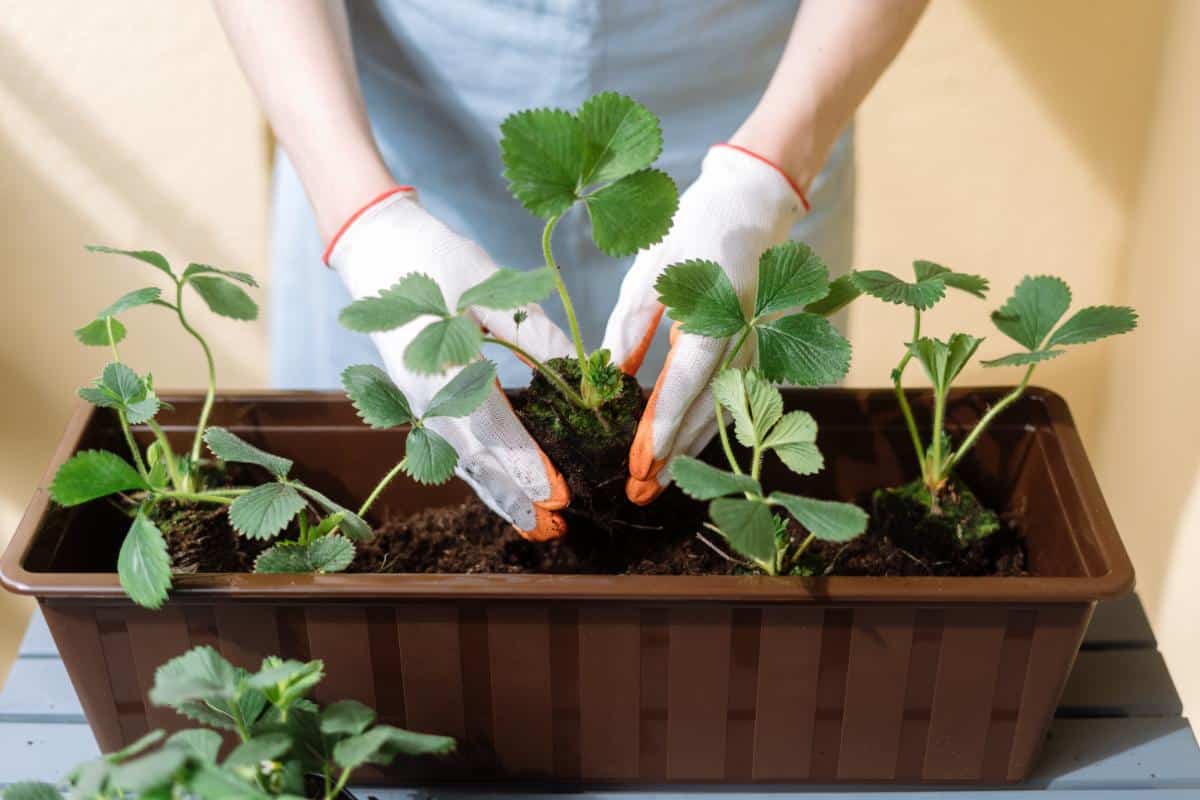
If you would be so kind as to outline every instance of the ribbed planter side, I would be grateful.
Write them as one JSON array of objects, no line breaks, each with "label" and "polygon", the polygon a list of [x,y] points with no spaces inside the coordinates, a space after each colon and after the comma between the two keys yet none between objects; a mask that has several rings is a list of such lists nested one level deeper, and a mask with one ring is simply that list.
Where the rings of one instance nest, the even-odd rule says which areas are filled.
[{"label": "ribbed planter side", "polygon": [[[156,612],[63,603],[44,604],[44,611],[102,749],[112,751],[155,727],[187,728],[187,721],[146,701],[155,666],[195,645],[211,644],[236,664],[254,669],[265,655],[323,659],[328,676],[316,697],[321,702],[352,698],[377,708],[383,722],[457,737],[480,759],[471,767],[512,777],[594,782],[859,782],[1016,781],[1027,777],[1090,617],[1089,603],[1017,607],[860,605],[855,606],[579,603],[564,601],[553,604],[416,602],[372,605],[187,604]],[[382,780],[406,778],[399,770],[370,776]]]}]

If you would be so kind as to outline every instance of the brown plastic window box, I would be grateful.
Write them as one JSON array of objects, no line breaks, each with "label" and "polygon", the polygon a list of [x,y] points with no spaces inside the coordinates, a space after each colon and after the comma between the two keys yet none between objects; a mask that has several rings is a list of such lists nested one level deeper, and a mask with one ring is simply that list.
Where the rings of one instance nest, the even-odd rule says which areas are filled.
[{"label": "brown plastic window box", "polygon": [[[353,698],[376,707],[383,722],[459,737],[463,756],[418,779],[539,780],[581,784],[924,782],[1006,783],[1023,780],[1033,765],[1096,601],[1129,591],[1133,572],[1065,404],[1053,393],[1033,388],[980,439],[965,475],[994,508],[1021,511],[1034,578],[857,578],[374,574],[291,576],[208,574],[178,576],[167,606],[156,613],[136,607],[123,595],[113,569],[127,521],[103,500],[74,509],[57,509],[39,488],[0,564],[5,587],[38,598],[101,749],[114,751],[154,727],[177,729],[187,721],[145,699],[157,665],[195,645],[209,644],[248,669],[270,654],[325,661],[318,701]],[[365,428],[344,398],[333,394],[257,392],[219,399],[213,420],[269,450],[296,460],[296,475],[336,498],[361,498],[401,453],[402,433]],[[765,474],[766,485],[846,501],[914,477],[914,460],[890,390],[785,390],[786,404],[815,414],[828,467],[817,477]],[[113,415],[80,405],[42,483],[76,450],[101,446],[123,451]],[[467,492],[459,483],[429,489],[397,480],[379,505],[399,513],[457,501]],[[176,394],[162,419],[172,437],[189,438],[200,405],[197,394]],[[948,418],[950,427],[974,420],[1000,390],[955,393]],[[360,775],[361,780],[391,783],[415,778],[402,767]],[[919,419],[928,418],[925,394],[912,393]]]}]

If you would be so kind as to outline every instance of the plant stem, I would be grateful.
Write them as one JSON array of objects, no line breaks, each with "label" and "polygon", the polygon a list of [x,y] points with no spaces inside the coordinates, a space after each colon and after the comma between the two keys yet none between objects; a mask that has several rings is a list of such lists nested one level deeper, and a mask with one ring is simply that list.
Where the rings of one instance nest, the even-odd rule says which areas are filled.
[{"label": "plant stem", "polygon": [[375,487],[363,503],[357,513],[358,517],[363,517],[389,483],[402,471],[404,464],[403,460],[393,467],[381,480]]},{"label": "plant stem", "polygon": [[216,380],[214,360],[209,346],[205,339],[189,323],[183,311],[183,281],[176,281],[176,305],[175,310],[183,328],[200,344],[206,360],[208,379],[208,386],[201,412],[198,420],[197,427],[191,450],[191,459],[193,464],[199,463],[202,439],[213,404],[215,398]]},{"label": "plant stem", "polygon": [[331,799],[337,796],[345,786],[351,773],[351,770],[347,768],[342,771],[336,783],[328,796]]},{"label": "plant stem", "polygon": [[116,411],[124,437],[131,451],[136,468],[143,478],[148,480],[149,473],[145,464],[139,447],[133,436],[124,411],[119,408]]},{"label": "plant stem", "polygon": [[[893,373],[894,391],[911,439],[918,462],[924,475],[926,467],[924,450],[910,405],[902,387],[902,375],[912,357],[912,350],[907,350]],[[914,309],[914,324],[912,341],[916,342],[920,338],[921,322],[921,313],[919,309]]]},{"label": "plant stem", "polygon": [[[230,498],[247,493],[247,488],[237,490],[225,490],[219,493],[215,492],[164,491],[155,493],[160,497],[196,502],[207,502],[225,505],[230,505],[234,500]],[[232,494],[237,491],[237,495]]]},{"label": "plant stem", "polygon": [[1036,366],[1031,364],[1027,369],[1020,383],[987,412],[974,427],[958,448],[947,458],[941,475],[937,476],[939,480],[943,479],[948,476],[954,467],[975,443],[981,434],[999,414],[1021,396],[1027,387]]},{"label": "plant stem", "polygon": [[493,343],[507,348],[540,372],[569,400],[578,407],[584,409],[589,408],[578,391],[571,387],[562,377],[522,348],[515,344],[492,336],[485,336],[483,340],[486,343]]},{"label": "plant stem", "polygon": [[153,419],[148,419],[147,424],[154,433],[162,451],[161,457],[166,459],[165,463],[173,487],[177,490],[184,490],[183,479],[178,470],[173,450],[161,426]]},{"label": "plant stem", "polygon": [[[741,469],[733,452],[726,428],[721,404],[714,395],[713,400],[718,433],[725,454],[733,471],[737,474],[743,474]],[[730,368],[734,359],[753,329],[753,324],[746,326],[741,333],[720,369],[718,374]]]},{"label": "plant stem", "polygon": [[[560,218],[559,216],[554,216],[547,222],[542,235],[542,246],[545,263],[552,271],[555,281],[568,321],[581,369],[586,361],[586,354],[576,314],[566,286],[552,252],[551,243],[552,234]],[[583,379],[586,380],[586,372]]]},{"label": "plant stem", "polygon": [[932,495],[936,496],[937,490],[941,480],[943,465],[943,430],[947,388],[940,390],[934,389],[934,411],[931,453],[929,461],[929,468],[926,478],[926,483]]}]

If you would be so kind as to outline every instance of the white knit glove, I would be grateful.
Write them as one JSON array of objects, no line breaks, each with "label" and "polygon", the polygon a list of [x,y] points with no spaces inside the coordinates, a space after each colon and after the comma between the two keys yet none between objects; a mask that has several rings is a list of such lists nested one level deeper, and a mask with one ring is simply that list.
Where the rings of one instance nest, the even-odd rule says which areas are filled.
[{"label": "white knit glove", "polygon": [[[423,272],[441,287],[449,307],[454,308],[461,294],[493,273],[497,267],[477,244],[454,233],[422,208],[412,187],[402,187],[378,198],[352,218],[334,239],[326,253],[326,262],[337,271],[355,300],[375,295],[409,272]],[[425,424],[448,440],[460,456],[456,472],[491,509],[515,525],[526,538],[542,540],[560,537],[567,527],[558,511],[569,503],[569,491],[564,480],[520,422],[498,384],[481,406],[466,418],[434,417]],[[470,314],[493,335],[519,344],[540,361],[573,353],[570,341],[537,305],[526,306],[527,317],[518,327],[512,312],[472,308]],[[435,393],[453,377],[457,369],[434,376],[416,374],[405,367],[403,355],[409,343],[432,320],[423,316],[395,330],[371,334],[389,375],[406,395],[415,413],[422,414]]]},{"label": "white knit glove", "polygon": [[[793,225],[807,212],[807,203],[800,190],[782,170],[755,154],[732,145],[718,145],[708,150],[698,179],[682,194],[672,230],[662,242],[641,253],[624,279],[617,304],[609,320],[604,343],[623,370],[632,375],[641,364],[664,310],[653,287],[661,272],[671,264],[694,259],[713,260],[725,270],[749,315],[757,285],[759,258],[765,250],[786,240]],[[631,449],[627,496],[638,505],[651,502],[671,480],[663,467],[677,454],[696,455],[711,439],[717,429],[709,385],[731,342],[672,330],[671,349],[644,412]],[[753,341],[747,340],[738,355],[738,367],[749,363],[753,356]]]}]

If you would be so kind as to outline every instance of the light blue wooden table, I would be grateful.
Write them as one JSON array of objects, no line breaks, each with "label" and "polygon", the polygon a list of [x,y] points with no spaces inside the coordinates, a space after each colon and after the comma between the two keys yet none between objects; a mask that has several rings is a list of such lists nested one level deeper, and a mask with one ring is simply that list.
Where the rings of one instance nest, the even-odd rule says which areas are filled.
[{"label": "light blue wooden table", "polygon": [[[910,788],[884,790],[847,787],[732,787],[724,791],[706,787],[690,792],[674,787],[660,791],[574,791],[574,797],[609,798],[659,797],[668,800],[702,796],[783,798],[797,796],[837,799],[880,797],[889,800],[940,797],[1004,800],[1048,799],[1087,800],[1167,800],[1200,799],[1200,752],[1137,596],[1099,606],[1063,697],[1034,778],[1023,786],[985,790]],[[42,616],[34,614],[17,659],[0,697],[0,786],[20,780],[56,781],[76,763],[96,756],[97,748]],[[382,790],[374,787],[355,790],[358,796],[390,800],[445,797],[496,798],[530,797],[538,793],[531,789],[493,791],[482,788],[451,790],[442,788]]]}]

